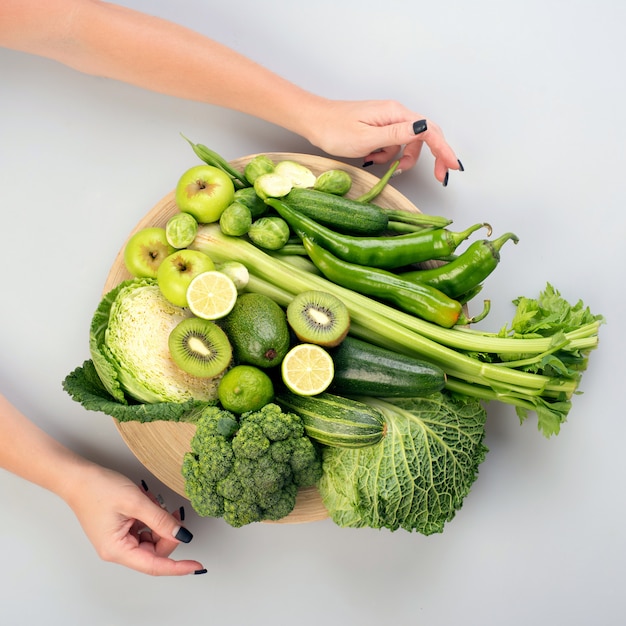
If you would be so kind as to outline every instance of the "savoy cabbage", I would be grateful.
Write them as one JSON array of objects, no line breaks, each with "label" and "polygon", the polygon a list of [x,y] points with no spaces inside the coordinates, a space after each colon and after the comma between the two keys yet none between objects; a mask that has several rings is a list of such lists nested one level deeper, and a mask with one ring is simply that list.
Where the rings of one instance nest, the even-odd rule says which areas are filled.
[{"label": "savoy cabbage", "polygon": [[335,523],[342,527],[361,527],[384,528],[394,531],[400,528],[428,535],[442,532],[444,525],[454,517],[477,476],[479,467],[488,451],[484,443],[486,412],[478,401],[455,397],[443,392],[422,398],[388,399],[360,398],[382,412],[387,422],[387,434],[379,444],[356,449],[327,447],[323,452],[323,475],[318,486],[324,503]]}]

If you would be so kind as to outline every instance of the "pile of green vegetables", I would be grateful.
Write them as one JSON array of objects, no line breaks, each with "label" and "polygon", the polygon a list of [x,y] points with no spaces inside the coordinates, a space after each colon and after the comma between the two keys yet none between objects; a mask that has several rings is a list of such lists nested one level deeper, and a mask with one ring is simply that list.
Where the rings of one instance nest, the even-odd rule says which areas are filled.
[{"label": "pile of green vegetables", "polygon": [[[120,295],[128,294],[133,310],[132,333],[143,333],[137,319],[153,319],[144,332],[152,337],[185,311],[164,312],[149,279],[125,282],[103,298],[91,324],[91,358],[64,379],[64,389],[88,409],[103,412],[121,421],[175,420],[196,422],[197,430],[182,470],[193,506],[200,514],[224,517],[233,526],[286,516],[294,506],[297,487],[316,484],[332,519],[341,526],[403,529],[428,534],[442,531],[461,506],[485,457],[485,402],[497,401],[514,406],[521,422],[534,412],[540,432],[549,437],[558,433],[569,412],[591,352],[597,345],[601,316],[592,314],[582,302],[571,305],[549,284],[537,298],[518,297],[512,323],[495,332],[471,329],[471,323],[487,317],[490,303],[484,302],[480,313],[472,318],[467,312],[488,276],[497,268],[504,243],[518,240],[512,232],[490,240],[491,227],[479,223],[455,233],[444,218],[379,206],[374,201],[388,183],[397,163],[366,194],[349,199],[351,181],[345,171],[334,170],[315,176],[302,169],[288,179],[267,156],[256,157],[241,173],[207,147],[189,142],[202,161],[229,174],[241,206],[245,196],[259,211],[239,234],[231,231],[241,218],[200,224],[189,248],[206,253],[218,267],[235,262],[247,268],[245,291],[265,295],[284,308],[301,292],[316,290],[337,296],[347,307],[351,323],[346,346],[364,344],[409,359],[422,359],[443,372],[440,387],[409,394],[351,390],[321,394],[318,406],[282,391],[268,408],[251,416],[226,416],[214,399],[187,393],[187,383],[159,368],[157,350],[124,361],[106,345],[112,326],[126,324],[131,331],[130,318],[119,319]],[[257,424],[251,460],[236,459],[234,441],[264,415],[299,416],[302,425],[293,437],[313,442],[298,463]],[[352,445],[339,445],[339,419],[329,440],[315,436],[306,416],[312,412],[325,423],[352,401],[372,412],[373,422],[361,416],[351,424]],[[272,227],[263,229],[261,238],[251,237],[254,222],[271,217]],[[461,245],[483,227],[488,235],[460,250]],[[169,384],[167,399],[154,395],[154,388]],[[357,443],[357,428],[370,429]]]}]

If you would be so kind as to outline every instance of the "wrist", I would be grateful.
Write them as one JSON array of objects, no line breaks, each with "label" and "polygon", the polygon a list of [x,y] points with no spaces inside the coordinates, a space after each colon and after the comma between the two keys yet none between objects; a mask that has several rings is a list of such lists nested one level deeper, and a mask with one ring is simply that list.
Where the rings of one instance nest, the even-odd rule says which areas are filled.
[{"label": "wrist", "polygon": [[49,474],[43,486],[66,502],[73,509],[73,503],[84,489],[86,485],[90,484],[95,473],[102,469],[94,463],[65,448],[61,448],[57,461],[54,468]]},{"label": "wrist", "polygon": [[305,139],[314,146],[318,148],[324,149],[324,138],[329,115],[329,111],[332,107],[332,100],[306,92],[297,106],[292,107],[292,111],[294,115],[291,130]]}]

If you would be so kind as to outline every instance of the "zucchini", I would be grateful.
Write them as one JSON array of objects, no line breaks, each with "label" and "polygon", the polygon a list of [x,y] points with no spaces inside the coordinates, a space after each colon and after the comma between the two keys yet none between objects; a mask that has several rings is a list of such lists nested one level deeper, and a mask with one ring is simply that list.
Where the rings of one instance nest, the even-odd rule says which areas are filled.
[{"label": "zucchini", "polygon": [[338,347],[329,350],[334,362],[335,370],[333,381],[328,390],[333,393],[357,396],[390,397],[420,397],[434,393],[443,389],[446,379],[444,371],[436,365],[374,345],[348,335]]},{"label": "zucchini", "polygon": [[366,203],[314,189],[302,188],[294,188],[282,199],[293,209],[339,232],[361,235],[379,235],[387,229],[389,219],[387,213],[377,205]]},{"label": "zucchini", "polygon": [[379,410],[362,402],[324,392],[315,396],[301,396],[286,391],[275,395],[275,402],[285,410],[293,412],[301,417],[307,436],[321,444],[334,447],[353,448],[365,447],[379,443],[386,433],[386,420]]}]

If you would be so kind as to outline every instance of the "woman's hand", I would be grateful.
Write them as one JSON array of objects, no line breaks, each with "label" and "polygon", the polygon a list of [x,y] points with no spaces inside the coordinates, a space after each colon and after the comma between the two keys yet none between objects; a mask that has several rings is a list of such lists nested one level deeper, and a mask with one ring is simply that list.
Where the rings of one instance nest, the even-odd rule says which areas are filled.
[{"label": "woman's hand", "polygon": [[340,157],[357,158],[362,157],[365,164],[390,162],[401,154],[398,170],[406,171],[415,165],[425,143],[435,158],[434,175],[443,185],[447,184],[449,170],[463,170],[463,166],[446,140],[440,128],[432,121],[392,100],[346,101],[324,100],[316,106],[314,118],[309,120],[309,131],[306,135],[313,144],[328,153]]},{"label": "woman's hand", "polygon": [[192,538],[191,533],[181,525],[181,515],[180,510],[173,514],[168,513],[145,488],[140,488],[122,474],[92,464],[71,489],[66,499],[79,521],[85,533],[103,560],[117,563],[146,574],[157,576],[172,576],[205,573],[202,564],[193,560],[175,560],[168,557],[181,542],[188,543]]}]

